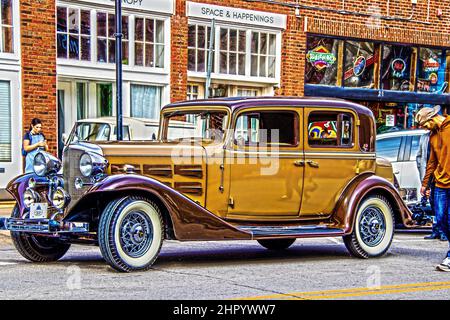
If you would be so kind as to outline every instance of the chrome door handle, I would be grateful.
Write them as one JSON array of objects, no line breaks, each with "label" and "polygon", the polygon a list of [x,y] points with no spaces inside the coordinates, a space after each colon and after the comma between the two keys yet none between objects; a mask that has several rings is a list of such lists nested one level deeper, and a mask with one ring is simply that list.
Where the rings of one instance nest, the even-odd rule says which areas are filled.
[{"label": "chrome door handle", "polygon": [[319,168],[319,163],[311,160],[307,160],[309,161],[306,161],[310,166],[315,168]]},{"label": "chrome door handle", "polygon": [[304,167],[305,165],[305,161],[303,160],[296,160],[298,161],[294,161],[294,165],[298,167]]}]

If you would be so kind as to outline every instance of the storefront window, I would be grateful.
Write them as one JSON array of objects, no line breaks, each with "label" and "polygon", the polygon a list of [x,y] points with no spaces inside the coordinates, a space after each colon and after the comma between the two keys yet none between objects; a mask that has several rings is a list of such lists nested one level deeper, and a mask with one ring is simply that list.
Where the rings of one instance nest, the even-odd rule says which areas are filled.
[{"label": "storefront window", "polygon": [[106,84],[97,84],[97,113],[98,117],[112,116],[113,114],[113,91],[111,82]]},{"label": "storefront window", "polygon": [[[211,32],[211,28],[201,25],[190,25],[188,33],[188,70],[196,72],[206,72],[209,59],[210,37]],[[212,72],[214,72],[214,52],[213,50],[212,68]]]},{"label": "storefront window", "polygon": [[6,81],[0,81],[0,162],[11,162],[12,159],[11,154],[11,112],[10,97],[11,99],[10,90],[10,83]]},{"label": "storefront window", "polygon": [[87,92],[86,87],[87,87],[86,83],[77,82],[76,84],[77,98],[77,118],[78,120],[87,118]]},{"label": "storefront window", "polygon": [[412,47],[389,45],[383,45],[382,76],[382,88],[386,90],[408,91],[412,90],[411,77],[411,59],[413,51]]},{"label": "storefront window", "polygon": [[69,59],[89,61],[91,52],[90,48],[91,38],[91,33],[90,12],[87,10],[82,10],[73,8],[57,7],[57,52],[58,58],[64,58]]},{"label": "storefront window", "polygon": [[307,60],[305,72],[305,80],[307,84],[328,85],[334,86],[337,85],[337,72],[339,63],[338,58],[339,47],[343,40],[338,40],[329,38],[315,37],[308,37],[306,61]]},{"label": "storefront window", "polygon": [[267,77],[271,78],[275,78],[276,66],[276,35],[274,34],[259,32],[252,32],[251,43],[251,76]]},{"label": "storefront window", "polygon": [[448,84],[445,80],[445,61],[442,50],[427,48],[420,48],[419,51],[418,70],[417,87],[417,92],[427,92],[442,93],[446,91]]},{"label": "storefront window", "polygon": [[12,9],[12,0],[1,0],[0,13],[1,19],[0,23],[1,33],[2,34],[0,52],[13,53],[13,32]]},{"label": "storefront window", "polygon": [[161,87],[155,86],[140,85],[132,84],[131,87],[131,116],[133,117],[159,120],[159,115],[161,107]]},{"label": "storefront window", "polygon": [[[97,12],[97,61],[102,62],[115,63],[115,14],[102,12]],[[128,64],[129,59],[128,44],[128,16],[122,16],[122,31],[123,35],[122,42],[122,60],[123,64]]]},{"label": "storefront window", "polygon": [[164,66],[164,21],[137,17],[135,21],[135,65],[150,67],[163,68]]},{"label": "storefront window", "polygon": [[220,73],[236,75],[245,75],[245,71],[246,63],[245,65],[246,55],[246,31],[242,30],[224,28],[220,28]]},{"label": "storefront window", "polygon": [[344,87],[374,88],[374,82],[375,56],[374,43],[367,42],[345,41],[345,50],[344,73]]}]

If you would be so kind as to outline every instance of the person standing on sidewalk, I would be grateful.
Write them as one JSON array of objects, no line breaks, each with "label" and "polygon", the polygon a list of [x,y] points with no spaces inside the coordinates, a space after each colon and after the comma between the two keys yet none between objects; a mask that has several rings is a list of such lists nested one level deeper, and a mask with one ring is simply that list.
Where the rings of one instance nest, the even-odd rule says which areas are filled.
[{"label": "person standing on sidewalk", "polygon": [[[419,176],[421,181],[424,179],[426,171],[427,164],[430,156],[430,131],[420,137],[419,145],[419,149],[416,157],[416,161],[419,172]],[[429,235],[424,237],[424,239],[439,239],[442,241],[446,241],[448,240],[445,234],[440,230],[435,214],[432,229],[432,233]],[[429,197],[430,206],[433,213],[435,212],[434,205],[434,192],[435,188],[434,177],[432,176],[429,180],[429,190],[426,195]]]},{"label": "person standing on sidewalk", "polygon": [[[424,178],[422,182],[421,192],[422,196],[425,196],[431,177],[434,176],[435,182],[434,202],[436,218],[439,227],[449,239],[450,231],[450,221],[449,217],[450,213],[450,116],[445,117],[438,114],[440,110],[440,105],[433,108],[423,108],[416,114],[416,122],[422,127],[430,131],[430,156]],[[446,271],[450,272],[450,249],[444,260],[437,266],[437,270]]]},{"label": "person standing on sidewalk", "polygon": [[26,154],[26,160],[25,173],[30,173],[34,172],[33,165],[34,158],[36,154],[40,151],[48,151],[48,146],[44,135],[42,132],[42,123],[40,119],[34,118],[31,122],[30,126],[30,130],[25,134],[23,142],[23,149]]}]

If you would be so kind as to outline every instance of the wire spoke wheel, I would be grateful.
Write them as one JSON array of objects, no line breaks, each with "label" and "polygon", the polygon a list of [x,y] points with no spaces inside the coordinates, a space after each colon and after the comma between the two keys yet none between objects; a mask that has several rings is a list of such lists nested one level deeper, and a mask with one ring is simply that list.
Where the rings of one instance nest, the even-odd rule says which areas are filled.
[{"label": "wire spoke wheel", "polygon": [[145,217],[143,212],[136,211],[132,211],[126,215],[122,222],[120,227],[121,231],[120,243],[125,253],[131,257],[136,258],[140,257],[146,253],[150,247],[152,243],[153,239],[153,228],[151,224]]}]

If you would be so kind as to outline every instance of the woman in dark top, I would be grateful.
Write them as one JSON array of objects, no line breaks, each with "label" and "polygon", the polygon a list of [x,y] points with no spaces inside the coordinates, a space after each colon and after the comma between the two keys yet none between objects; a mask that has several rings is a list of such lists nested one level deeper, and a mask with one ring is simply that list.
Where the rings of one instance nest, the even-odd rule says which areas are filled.
[{"label": "woman in dark top", "polygon": [[34,118],[31,123],[30,127],[30,131],[25,134],[23,144],[23,148],[26,153],[26,160],[25,173],[29,173],[34,171],[33,168],[33,161],[36,154],[40,151],[48,151],[48,146],[45,137],[42,132],[42,123],[40,119]]}]

